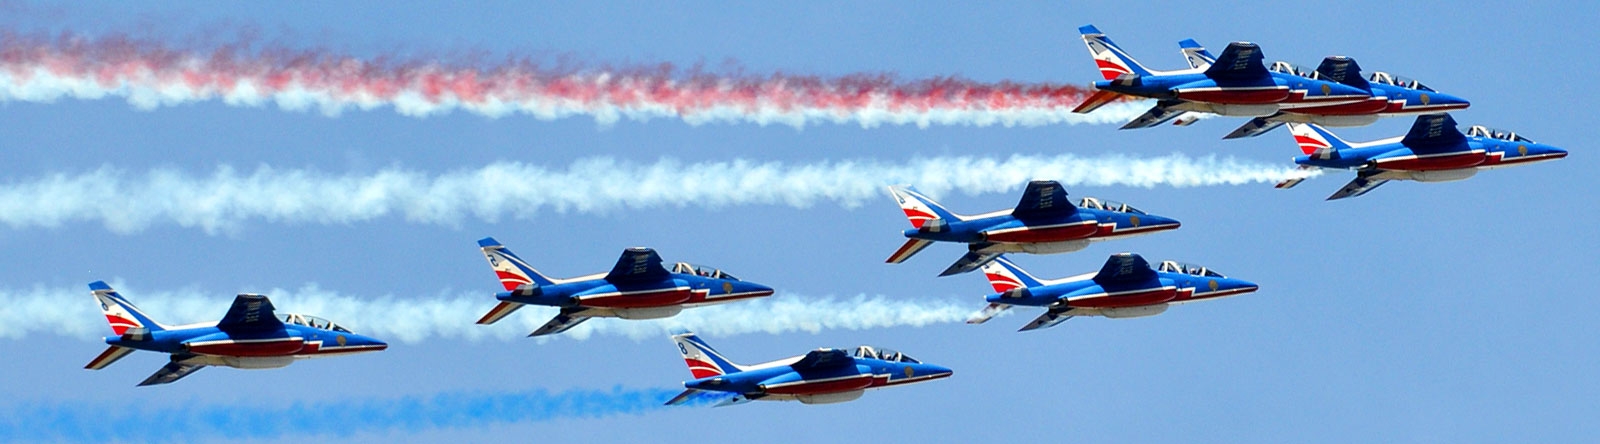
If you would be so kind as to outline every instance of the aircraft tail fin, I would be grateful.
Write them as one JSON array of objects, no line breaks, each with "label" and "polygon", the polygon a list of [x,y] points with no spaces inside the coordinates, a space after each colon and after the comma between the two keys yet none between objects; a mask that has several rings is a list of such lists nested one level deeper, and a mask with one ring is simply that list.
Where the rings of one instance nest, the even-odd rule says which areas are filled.
[{"label": "aircraft tail fin", "polygon": [[742,367],[728,360],[693,333],[674,334],[673,338],[692,375],[696,379],[721,375],[743,371]]},{"label": "aircraft tail fin", "polygon": [[1351,145],[1325,129],[1315,124],[1288,123],[1292,136],[1304,154],[1324,159],[1337,158],[1339,150],[1350,149]]},{"label": "aircraft tail fin", "polygon": [[920,229],[929,222],[937,220],[950,221],[960,221],[961,217],[947,210],[940,204],[907,186],[890,186],[889,190],[902,209],[910,224],[915,228]]},{"label": "aircraft tail fin", "polygon": [[104,315],[114,334],[120,336],[134,329],[142,329],[147,332],[164,330],[167,328],[146,315],[137,307],[123,297],[115,290],[103,281],[96,281],[89,284],[93,296],[101,307]]},{"label": "aircraft tail fin", "polygon": [[1371,90],[1371,85],[1362,75],[1359,65],[1351,58],[1343,56],[1327,56],[1315,71],[1322,78],[1363,90]]},{"label": "aircraft tail fin", "polygon": [[1043,285],[1041,281],[1013,263],[1009,259],[1002,255],[983,265],[982,270],[996,293],[1003,293],[1021,288],[1037,287]]},{"label": "aircraft tail fin", "polygon": [[1145,76],[1153,74],[1124,51],[1093,25],[1086,25],[1079,28],[1081,35],[1105,80],[1114,80],[1125,75],[1138,76]]},{"label": "aircraft tail fin", "polygon": [[1191,68],[1198,69],[1206,69],[1216,62],[1216,57],[1207,50],[1194,39],[1186,39],[1179,42],[1182,53]]},{"label": "aircraft tail fin", "polygon": [[545,286],[554,284],[553,280],[539,273],[514,253],[492,237],[487,237],[478,241],[480,248],[502,284],[507,291],[514,291],[523,286]]}]

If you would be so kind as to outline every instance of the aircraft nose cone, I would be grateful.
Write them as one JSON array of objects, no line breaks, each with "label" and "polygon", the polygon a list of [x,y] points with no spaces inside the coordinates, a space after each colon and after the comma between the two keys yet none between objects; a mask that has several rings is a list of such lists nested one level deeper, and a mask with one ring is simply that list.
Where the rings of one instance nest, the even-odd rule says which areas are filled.
[{"label": "aircraft nose cone", "polygon": [[775,294],[775,290],[772,288],[764,285],[756,284],[749,284],[751,288],[750,291],[752,291],[759,295],[764,296]]},{"label": "aircraft nose cone", "polygon": [[923,366],[928,373],[940,377],[947,377],[953,374],[953,370],[942,366],[929,364],[924,364]]}]

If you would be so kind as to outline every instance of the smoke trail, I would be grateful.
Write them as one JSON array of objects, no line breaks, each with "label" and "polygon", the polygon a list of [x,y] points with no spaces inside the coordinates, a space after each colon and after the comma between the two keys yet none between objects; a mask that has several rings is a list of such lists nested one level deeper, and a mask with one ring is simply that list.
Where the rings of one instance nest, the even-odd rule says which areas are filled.
[{"label": "smoke trail", "polygon": [[898,164],[867,160],[790,165],[742,160],[687,163],[667,158],[652,164],[636,164],[603,157],[582,159],[561,170],[514,162],[494,163],[476,170],[461,170],[436,175],[395,167],[367,175],[333,175],[312,170],[259,167],[248,174],[223,165],[207,178],[162,168],[139,174],[108,166],[78,174],[59,174],[0,183],[0,223],[15,228],[54,227],[73,222],[100,222],[116,233],[133,233],[158,223],[200,228],[213,234],[252,219],[292,223],[348,224],[397,214],[416,224],[454,224],[469,216],[492,222],[506,216],[529,220],[542,211],[593,213],[622,209],[670,206],[719,207],[756,204],[807,207],[826,200],[849,208],[884,196],[883,185],[908,182],[935,196],[955,189],[971,194],[1015,191],[1032,178],[1056,179],[1069,186],[1197,186],[1273,182],[1308,174],[1291,168],[1213,156],[1196,158],[1176,154],[1160,157],[1098,156],[931,157]]},{"label": "smoke trail", "polygon": [[189,405],[148,409],[134,402],[114,405],[77,405],[69,404],[13,406],[0,414],[0,441],[31,442],[177,442],[203,438],[225,438],[229,440],[318,435],[348,436],[360,432],[412,432],[441,428],[459,428],[565,418],[593,418],[641,414],[664,407],[663,403],[677,393],[677,389],[638,389],[617,386],[609,390],[532,391],[483,393],[471,392],[379,399],[357,399],[272,405],[262,401],[231,405]]},{"label": "smoke trail", "polygon": [[[902,300],[881,296],[807,297],[779,292],[779,296],[686,310],[675,317],[653,320],[594,319],[559,336],[583,341],[593,335],[622,336],[637,340],[664,338],[674,330],[687,329],[712,336],[760,333],[813,332],[837,329],[851,330],[961,322],[981,304],[929,298]],[[296,290],[273,289],[266,292],[280,313],[299,313],[326,317],[358,333],[389,341],[413,343],[433,339],[520,339],[558,314],[555,308],[529,306],[494,325],[484,326],[473,323],[497,303],[489,290],[473,295],[406,297],[385,296],[360,298],[323,290],[312,284]],[[0,338],[21,339],[38,334],[54,334],[91,340],[111,333],[86,287],[82,289],[54,289],[37,286],[28,290],[0,290]],[[218,320],[233,300],[227,293],[192,290],[148,292],[112,285],[157,321],[169,325]]]},{"label": "smoke trail", "polygon": [[1148,105],[1123,103],[1086,115],[1070,113],[1089,91],[1065,84],[1004,82],[988,83],[956,77],[905,80],[886,73],[824,77],[783,74],[757,75],[708,73],[699,68],[681,69],[668,64],[619,67],[588,67],[564,61],[542,64],[526,57],[475,66],[431,60],[406,60],[390,57],[363,59],[323,50],[305,50],[235,43],[208,50],[176,50],[161,42],[116,35],[94,38],[69,34],[53,38],[0,31],[0,101],[50,102],[64,97],[89,100],[120,96],[140,110],[215,99],[234,106],[276,106],[289,111],[316,109],[330,116],[347,110],[391,107],[403,115],[421,117],[461,110],[491,117],[520,113],[545,120],[588,115],[604,125],[627,119],[678,118],[692,124],[732,122],[802,126],[821,122],[856,123],[866,128],[886,124],[1004,126],[1124,122],[1140,114]]}]

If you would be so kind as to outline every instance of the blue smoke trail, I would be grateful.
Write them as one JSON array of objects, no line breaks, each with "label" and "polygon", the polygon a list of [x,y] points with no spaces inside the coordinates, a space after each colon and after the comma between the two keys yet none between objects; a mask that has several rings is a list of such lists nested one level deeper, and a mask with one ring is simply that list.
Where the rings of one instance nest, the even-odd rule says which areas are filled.
[{"label": "blue smoke trail", "polygon": [[[593,418],[620,415],[636,415],[665,407],[663,403],[678,393],[673,389],[640,389],[617,386],[609,390],[572,390],[554,393],[543,390],[506,393],[449,393],[426,396],[294,403],[276,407],[251,403],[235,405],[203,405],[139,410],[123,405],[114,410],[100,406],[61,404],[42,406],[14,406],[0,411],[0,442],[65,442],[169,442],[218,438],[230,440],[312,435],[348,436],[358,432],[379,431],[416,431],[440,428],[459,428],[501,423],[544,421],[561,418]],[[698,400],[690,404],[704,405],[711,400]]]}]

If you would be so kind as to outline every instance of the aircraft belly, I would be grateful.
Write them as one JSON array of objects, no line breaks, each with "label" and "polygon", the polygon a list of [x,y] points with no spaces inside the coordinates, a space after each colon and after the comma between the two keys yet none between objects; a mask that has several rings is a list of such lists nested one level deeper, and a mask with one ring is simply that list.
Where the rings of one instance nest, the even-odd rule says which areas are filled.
[{"label": "aircraft belly", "polygon": [[681,304],[690,300],[694,293],[687,287],[678,287],[654,290],[616,292],[592,295],[579,296],[577,299],[580,305],[591,307],[614,308],[636,308],[657,307]]},{"label": "aircraft belly", "polygon": [[1118,292],[1070,299],[1067,303],[1068,307],[1079,308],[1113,308],[1130,307],[1161,304],[1171,301],[1177,297],[1179,291],[1174,287],[1165,287],[1156,289],[1122,292]]},{"label": "aircraft belly", "polygon": [[985,232],[985,239],[990,242],[1023,243],[1058,242],[1076,240],[1086,238],[1094,234],[1098,230],[1095,221],[1084,221],[1084,222],[1051,226],[1035,226],[1004,229]]},{"label": "aircraft belly", "polygon": [[206,355],[243,357],[266,356],[286,356],[301,352],[306,346],[305,340],[300,337],[289,337],[289,338],[255,339],[236,340],[232,339],[201,341],[185,343],[186,350],[191,353]]},{"label": "aircraft belly", "polygon": [[811,380],[802,380],[761,386],[764,392],[772,394],[793,395],[811,395],[840,392],[856,391],[863,390],[873,385],[873,375],[869,373],[846,376]]},{"label": "aircraft belly", "polygon": [[1310,122],[1328,126],[1358,126],[1372,123],[1378,119],[1377,114],[1388,108],[1387,100],[1380,98],[1335,104],[1319,103],[1303,103],[1296,106],[1285,104],[1284,108],[1296,113],[1323,116],[1365,116],[1364,123],[1348,123],[1340,125],[1331,122],[1343,122],[1336,119],[1330,119],[1325,122],[1314,120]]},{"label": "aircraft belly", "polygon": [[1452,170],[1475,167],[1483,163],[1488,159],[1486,153],[1480,149],[1474,151],[1440,155],[1412,155],[1376,160],[1375,164],[1378,168],[1386,170],[1420,171]]},{"label": "aircraft belly", "polygon": [[1289,98],[1290,93],[1287,87],[1276,86],[1274,87],[1217,87],[1182,89],[1175,91],[1179,99],[1200,102],[1220,104],[1257,105],[1266,104],[1277,104]]}]

